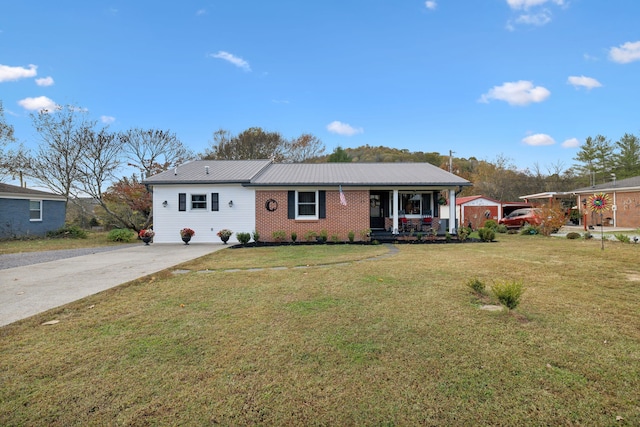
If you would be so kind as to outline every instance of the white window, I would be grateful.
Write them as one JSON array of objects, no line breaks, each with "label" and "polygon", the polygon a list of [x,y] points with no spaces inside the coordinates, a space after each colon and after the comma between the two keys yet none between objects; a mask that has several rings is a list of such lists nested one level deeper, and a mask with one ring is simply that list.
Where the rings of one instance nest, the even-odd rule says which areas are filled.
[{"label": "white window", "polygon": [[40,200],[30,200],[29,204],[30,214],[30,221],[42,221],[42,201]]},{"label": "white window", "polygon": [[207,209],[207,199],[206,194],[192,194],[191,197],[191,209]]},{"label": "white window", "polygon": [[296,217],[304,219],[318,219],[318,208],[317,203],[318,199],[316,191],[312,191],[306,192],[298,191],[296,194],[297,199],[296,204],[297,208]]}]

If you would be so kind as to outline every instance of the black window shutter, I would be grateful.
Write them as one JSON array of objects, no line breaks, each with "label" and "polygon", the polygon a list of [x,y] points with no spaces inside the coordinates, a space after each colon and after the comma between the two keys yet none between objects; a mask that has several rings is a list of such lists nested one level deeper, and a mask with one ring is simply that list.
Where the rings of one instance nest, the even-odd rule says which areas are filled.
[{"label": "black window shutter", "polygon": [[211,193],[211,210],[214,211],[219,211],[219,193]]},{"label": "black window shutter", "polygon": [[319,218],[326,218],[326,191],[322,190],[318,192],[319,199],[318,201],[319,211]]},{"label": "black window shutter", "polygon": [[295,201],[295,191],[288,191],[288,206],[287,204],[288,219],[295,219],[296,206]]},{"label": "black window shutter", "polygon": [[186,193],[179,193],[179,199],[178,201],[179,211],[186,211]]}]

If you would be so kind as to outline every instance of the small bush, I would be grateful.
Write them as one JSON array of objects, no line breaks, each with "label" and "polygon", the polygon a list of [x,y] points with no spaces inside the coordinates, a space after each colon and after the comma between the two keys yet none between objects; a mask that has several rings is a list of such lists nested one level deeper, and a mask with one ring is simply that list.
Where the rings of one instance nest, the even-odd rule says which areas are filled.
[{"label": "small bush", "polygon": [[369,241],[371,234],[371,229],[365,229],[360,231],[360,236],[363,241]]},{"label": "small bush", "polygon": [[585,233],[583,237],[586,240],[588,240],[592,238],[594,236],[589,232],[588,231],[586,232]]},{"label": "small bush", "polygon": [[625,243],[630,243],[631,240],[629,236],[624,234],[614,234],[614,237],[619,241]]},{"label": "small bush", "polygon": [[518,281],[505,281],[507,280],[494,283],[492,287],[492,291],[495,296],[500,302],[503,305],[510,309],[514,309],[519,305],[520,299],[524,291],[522,282]]},{"label": "small bush", "polygon": [[294,232],[291,232],[290,238],[291,236],[291,241],[295,243],[297,239],[297,234],[294,230]]},{"label": "small bush", "polygon": [[508,232],[508,228],[503,224],[499,224],[496,229],[495,231],[498,233],[499,233],[503,234]]},{"label": "small bush", "polygon": [[568,232],[566,236],[567,239],[579,239],[581,237],[580,233],[574,232]]},{"label": "small bush", "polygon": [[237,232],[236,235],[237,239],[240,244],[245,245],[249,242],[251,238],[251,234],[248,232]]},{"label": "small bush", "polygon": [[522,235],[535,235],[540,234],[540,230],[539,227],[528,224],[527,225],[521,228],[520,233]]},{"label": "small bush", "polygon": [[485,292],[485,284],[476,277],[472,278],[467,281],[467,286],[473,290],[475,292],[479,294],[484,294]]},{"label": "small bush", "polygon": [[65,225],[65,226],[53,231],[46,232],[46,236],[50,238],[64,238],[83,239],[87,239],[87,234],[84,230],[77,226],[73,225]]},{"label": "small bush", "polygon": [[338,234],[332,234],[331,236],[331,240],[333,243],[337,243],[340,242],[340,238]]},{"label": "small bush", "polygon": [[260,240],[260,235],[258,231],[254,230],[252,233],[252,235],[254,242],[258,243]]},{"label": "small bush", "polygon": [[348,238],[349,242],[353,243],[355,238],[355,232],[353,231],[349,231],[348,234]]},{"label": "small bush", "polygon": [[321,242],[326,243],[328,239],[328,234],[327,230],[322,229],[319,235],[319,237]]},{"label": "small bush", "polygon": [[458,231],[458,237],[461,242],[463,242],[467,240],[472,231],[470,227],[461,227]]},{"label": "small bush", "polygon": [[305,233],[305,239],[309,242],[316,240],[317,234],[315,231],[309,231]]},{"label": "small bush", "polygon": [[483,227],[478,229],[478,234],[480,238],[483,242],[490,242],[494,240],[495,238],[495,231],[492,229]]},{"label": "small bush", "polygon": [[498,223],[494,220],[488,219],[490,220],[486,220],[483,226],[485,228],[491,229],[495,231],[497,229],[498,225]]},{"label": "small bush", "polygon": [[279,243],[283,242],[286,238],[286,232],[283,230],[277,230],[279,231],[275,231],[272,233],[272,237],[274,241]]},{"label": "small bush", "polygon": [[137,234],[129,229],[113,229],[108,233],[107,238],[109,241],[118,242],[129,242]]}]

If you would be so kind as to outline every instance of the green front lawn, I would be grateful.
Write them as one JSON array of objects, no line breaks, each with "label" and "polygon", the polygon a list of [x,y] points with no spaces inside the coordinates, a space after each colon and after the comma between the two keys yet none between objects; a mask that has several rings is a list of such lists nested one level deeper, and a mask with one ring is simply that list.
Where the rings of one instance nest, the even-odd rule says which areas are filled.
[{"label": "green front lawn", "polygon": [[[179,267],[193,271],[181,274],[159,273],[0,329],[0,425],[404,425],[640,425],[640,283],[639,246],[612,242],[602,252],[598,238],[591,241],[498,234],[499,243],[397,245],[398,254],[366,261],[353,261],[385,252],[385,246],[357,246],[357,254],[336,250],[334,259],[326,250],[337,246],[226,249]],[[490,286],[494,279],[522,280],[526,289],[519,308],[511,312],[490,312],[479,309],[486,301],[472,294],[466,283],[473,276]],[[42,327],[43,322],[56,319],[60,323]],[[282,269],[245,269],[286,266]]]}]

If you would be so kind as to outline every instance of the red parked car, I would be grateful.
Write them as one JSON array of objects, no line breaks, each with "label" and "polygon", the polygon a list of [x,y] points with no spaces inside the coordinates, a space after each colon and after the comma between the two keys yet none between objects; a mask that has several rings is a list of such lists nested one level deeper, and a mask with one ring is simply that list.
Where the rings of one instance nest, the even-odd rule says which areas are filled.
[{"label": "red parked car", "polygon": [[502,218],[498,221],[498,224],[504,224],[508,228],[519,228],[528,225],[533,225],[537,226],[541,225],[542,221],[541,217],[541,213],[539,209],[531,208],[523,208],[515,210],[506,216]]}]

